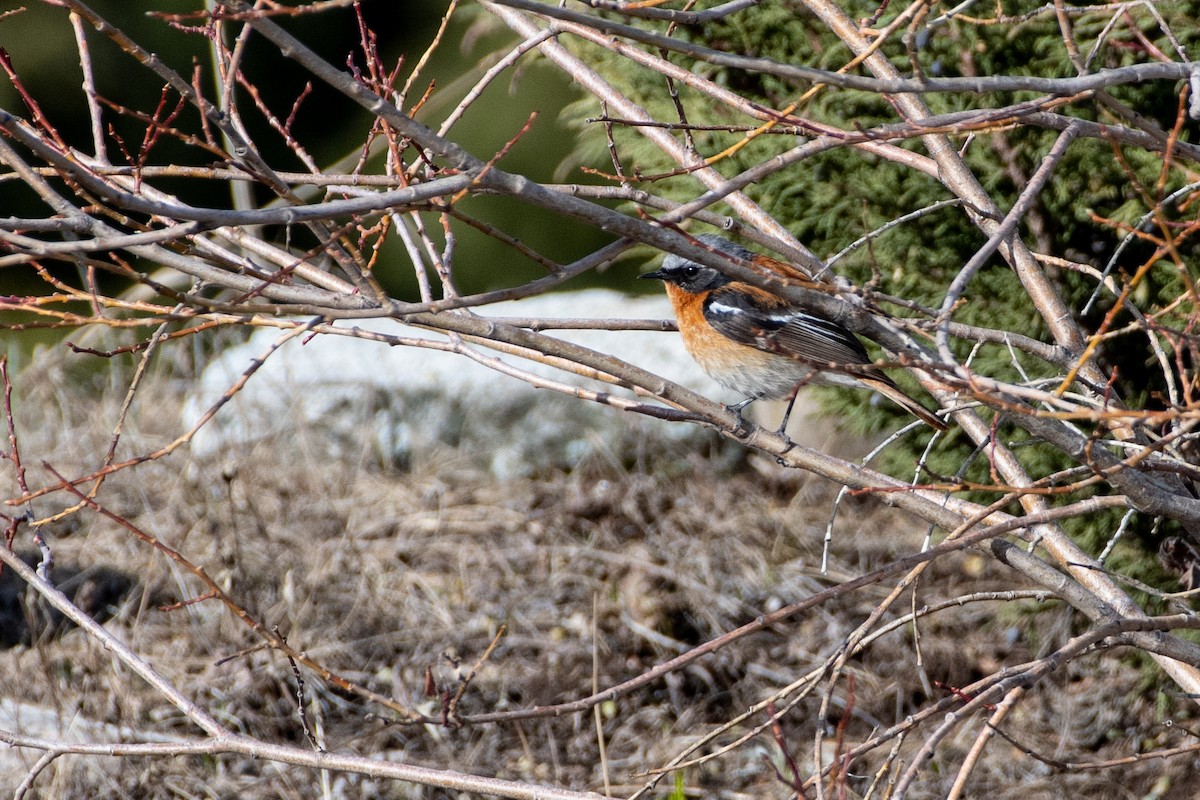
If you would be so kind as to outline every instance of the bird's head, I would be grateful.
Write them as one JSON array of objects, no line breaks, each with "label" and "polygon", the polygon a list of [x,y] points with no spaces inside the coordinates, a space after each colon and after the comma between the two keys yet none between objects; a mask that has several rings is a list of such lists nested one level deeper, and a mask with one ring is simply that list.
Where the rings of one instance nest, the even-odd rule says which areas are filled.
[{"label": "bird's head", "polygon": [[[662,267],[658,270],[640,275],[639,278],[660,280],[678,287],[689,294],[697,294],[713,290],[732,282],[732,280],[715,269],[697,263],[675,254],[669,254],[664,260]],[[703,234],[696,237],[698,241],[711,248],[732,257],[745,260],[751,258],[753,254],[744,248],[720,236],[713,234]]]}]

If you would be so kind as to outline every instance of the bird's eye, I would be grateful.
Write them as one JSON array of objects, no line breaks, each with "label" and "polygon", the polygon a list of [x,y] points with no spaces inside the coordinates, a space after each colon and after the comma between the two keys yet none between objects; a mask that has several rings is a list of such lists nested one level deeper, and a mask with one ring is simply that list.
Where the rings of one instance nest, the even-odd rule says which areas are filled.
[{"label": "bird's eye", "polygon": [[684,278],[690,280],[695,278],[700,273],[700,269],[695,266],[688,266],[682,270]]}]

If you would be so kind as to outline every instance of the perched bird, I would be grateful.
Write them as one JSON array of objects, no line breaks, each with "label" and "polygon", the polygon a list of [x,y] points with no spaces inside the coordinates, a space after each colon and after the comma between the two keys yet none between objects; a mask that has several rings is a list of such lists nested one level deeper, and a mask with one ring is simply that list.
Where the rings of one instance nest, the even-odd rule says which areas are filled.
[{"label": "perched bird", "polygon": [[[667,256],[661,268],[638,277],[664,281],[686,349],[707,373],[719,383],[747,398],[730,409],[739,411],[758,399],[789,399],[780,432],[785,429],[798,388],[807,383],[870,388],[886,396],[935,429],[947,430],[945,422],[898,388],[892,380],[872,364],[866,350],[854,334],[837,323],[800,308],[773,293],[732,279],[715,270],[673,254]],[[706,233],[695,238],[715,251],[750,262],[784,280],[811,283],[811,279],[796,268],[766,256],[756,254],[720,236]]]}]

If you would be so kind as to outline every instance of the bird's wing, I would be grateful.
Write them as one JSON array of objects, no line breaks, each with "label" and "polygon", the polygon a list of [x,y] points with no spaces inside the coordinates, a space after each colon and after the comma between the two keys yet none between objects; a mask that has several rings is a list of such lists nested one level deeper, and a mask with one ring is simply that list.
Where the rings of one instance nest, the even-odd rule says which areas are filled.
[{"label": "bird's wing", "polygon": [[873,365],[863,345],[853,333],[839,324],[796,308],[777,296],[742,284],[731,284],[711,293],[703,303],[703,317],[716,331],[732,340],[764,351],[783,355],[818,369],[836,364],[836,371],[851,376],[867,387],[882,393],[937,430],[945,431],[948,424],[898,388],[889,377]]},{"label": "bird's wing", "polygon": [[712,293],[704,304],[704,318],[716,330],[732,340],[768,352],[780,354],[819,368],[835,363],[851,374],[861,372],[878,378],[883,374],[868,366],[871,360],[862,344],[854,334],[839,324],[800,310],[774,295],[743,284],[732,284]]}]

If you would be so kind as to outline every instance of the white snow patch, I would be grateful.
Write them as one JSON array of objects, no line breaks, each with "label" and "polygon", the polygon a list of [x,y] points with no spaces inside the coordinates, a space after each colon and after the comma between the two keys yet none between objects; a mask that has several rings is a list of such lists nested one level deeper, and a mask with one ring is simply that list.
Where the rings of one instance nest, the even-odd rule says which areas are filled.
[{"label": "white snow patch", "polygon": [[[403,464],[437,446],[470,446],[498,478],[524,475],[548,466],[570,466],[599,447],[617,452],[653,436],[677,441],[702,434],[698,426],[651,419],[534,387],[459,355],[416,347],[398,347],[342,336],[295,337],[273,354],[240,391],[196,436],[191,449],[199,458],[231,453],[265,439],[280,441],[308,432],[332,452],[371,448],[377,458]],[[614,356],[716,399],[735,400],[704,374],[686,352],[678,335],[672,332],[573,330],[548,333],[597,351]],[[606,289],[546,295],[477,309],[486,316],[626,319],[671,318],[666,297],[631,297]],[[243,344],[226,350],[204,370],[184,407],[184,423],[193,424],[280,335],[279,330],[261,329]],[[590,381],[546,365],[480,348],[483,352],[543,377],[632,397],[626,389]],[[388,319],[370,319],[339,325],[406,337],[436,338],[436,334],[408,327]]]}]

